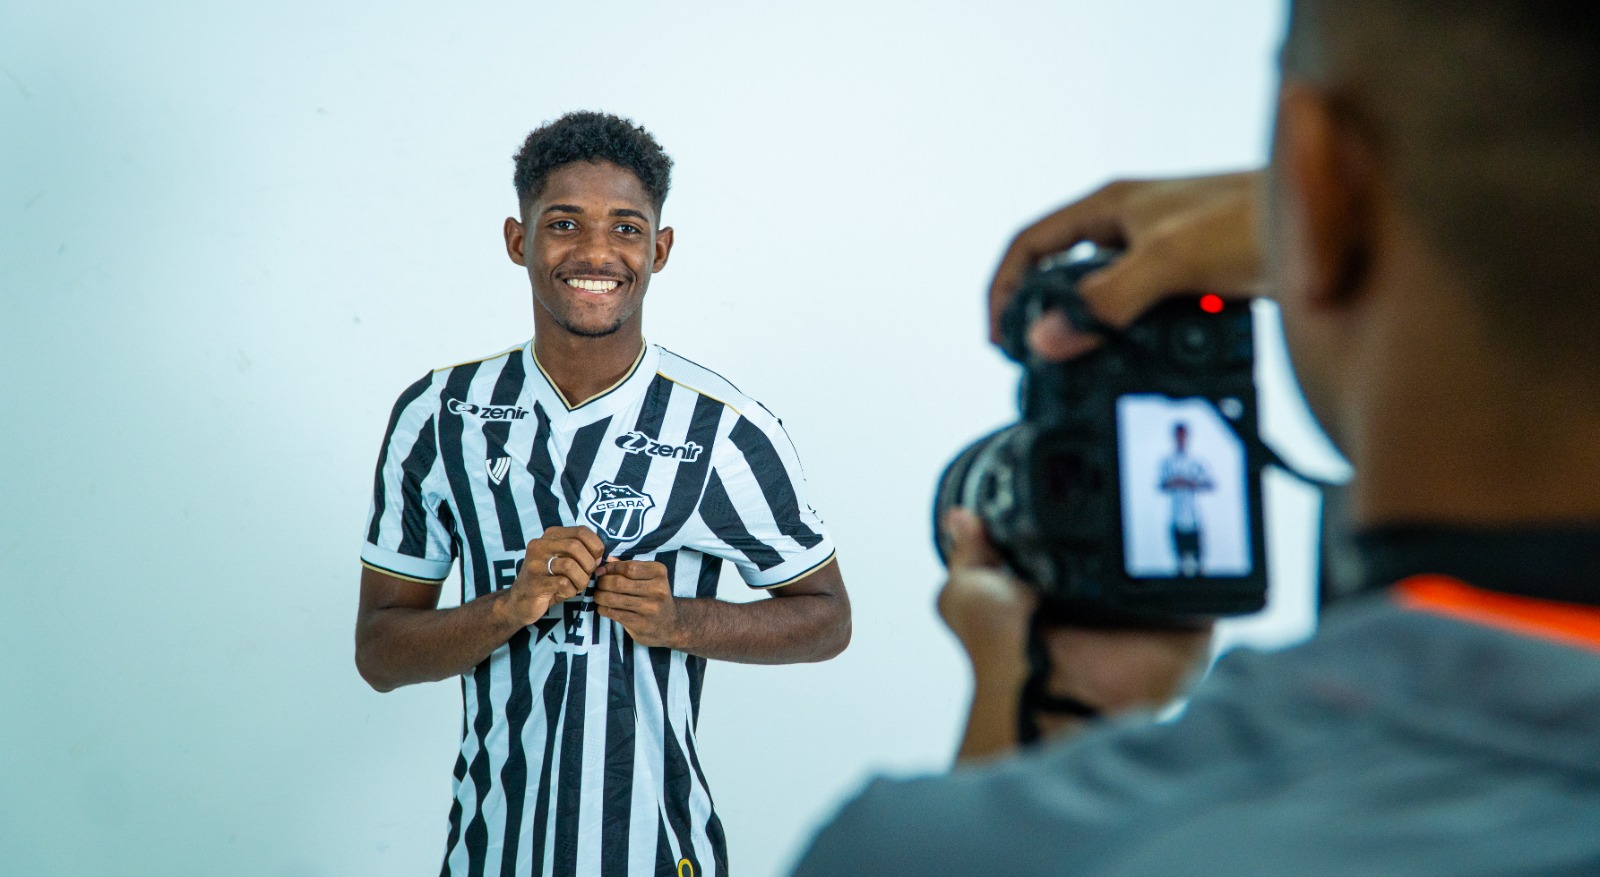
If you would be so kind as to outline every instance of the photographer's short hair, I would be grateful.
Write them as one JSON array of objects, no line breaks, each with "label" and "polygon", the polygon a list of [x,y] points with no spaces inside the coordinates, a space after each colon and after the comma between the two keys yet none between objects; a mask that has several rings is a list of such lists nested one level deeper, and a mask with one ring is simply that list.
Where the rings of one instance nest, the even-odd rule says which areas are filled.
[{"label": "photographer's short hair", "polygon": [[1600,4],[1589,0],[1294,0],[1283,60],[1285,76],[1326,89],[1366,134],[1404,209],[1417,221],[1430,246],[1473,283],[1477,307],[1513,347],[1600,372],[1600,358],[1589,353],[1600,330]]},{"label": "photographer's short hair", "polygon": [[640,180],[659,217],[670,187],[671,160],[650,133],[630,120],[606,113],[577,110],[545,124],[529,134],[515,157],[514,183],[520,204],[524,209],[541,195],[550,173],[563,165],[578,161],[609,162],[630,171]]}]

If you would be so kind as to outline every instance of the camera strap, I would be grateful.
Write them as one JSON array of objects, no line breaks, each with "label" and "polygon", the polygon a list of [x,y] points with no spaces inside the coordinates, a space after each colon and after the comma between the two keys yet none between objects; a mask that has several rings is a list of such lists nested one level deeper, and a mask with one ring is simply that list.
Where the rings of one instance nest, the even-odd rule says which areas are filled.
[{"label": "camera strap", "polygon": [[1039,714],[1064,715],[1089,721],[1101,718],[1101,710],[1075,697],[1050,693],[1047,689],[1053,666],[1044,639],[1040,613],[1035,611],[1029,626],[1027,649],[1029,673],[1020,692],[1018,718],[1018,740],[1023,745],[1030,745],[1042,739],[1036,718]]}]

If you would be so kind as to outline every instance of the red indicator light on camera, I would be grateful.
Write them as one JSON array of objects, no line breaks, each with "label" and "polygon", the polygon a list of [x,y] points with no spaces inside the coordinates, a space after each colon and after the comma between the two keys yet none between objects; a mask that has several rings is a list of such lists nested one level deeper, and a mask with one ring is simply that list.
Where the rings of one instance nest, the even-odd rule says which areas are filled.
[{"label": "red indicator light on camera", "polygon": [[1216,314],[1221,313],[1224,307],[1224,303],[1222,298],[1215,294],[1207,294],[1200,297],[1199,304],[1201,310],[1211,314]]}]

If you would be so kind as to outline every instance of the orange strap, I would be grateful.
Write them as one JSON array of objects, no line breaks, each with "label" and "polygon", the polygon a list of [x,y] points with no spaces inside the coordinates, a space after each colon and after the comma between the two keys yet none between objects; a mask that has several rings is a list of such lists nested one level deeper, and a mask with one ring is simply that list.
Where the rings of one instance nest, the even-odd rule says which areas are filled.
[{"label": "orange strap", "polygon": [[1449,617],[1588,650],[1600,652],[1600,608],[1513,595],[1478,588],[1449,577],[1438,575],[1419,575],[1404,580],[1393,587],[1392,596],[1402,608]]}]

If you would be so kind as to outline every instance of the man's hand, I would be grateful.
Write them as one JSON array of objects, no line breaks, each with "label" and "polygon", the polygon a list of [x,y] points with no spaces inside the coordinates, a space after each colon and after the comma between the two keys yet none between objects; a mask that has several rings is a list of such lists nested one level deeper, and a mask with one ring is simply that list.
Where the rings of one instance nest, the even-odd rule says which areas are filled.
[{"label": "man's hand", "polygon": [[597,571],[595,605],[598,613],[621,624],[637,643],[647,646],[682,647],[678,642],[679,622],[678,604],[672,593],[666,565],[652,561],[626,561],[611,557]]},{"label": "man's hand", "polygon": [[[1000,343],[999,318],[1023,277],[1042,259],[1084,241],[1123,248],[1123,255],[1111,265],[1084,278],[1077,288],[1092,313],[1105,323],[1124,327],[1165,297],[1188,292],[1210,292],[1234,299],[1262,295],[1263,264],[1257,229],[1264,174],[1255,171],[1212,176],[1112,183],[1030,225],[1015,237],[996,271],[989,293],[991,342]],[[1030,328],[1028,344],[1040,356],[1060,360],[1083,354],[1096,345],[1095,336],[1075,331],[1060,312],[1049,312]]]},{"label": "man's hand", "polygon": [[974,692],[967,725],[957,756],[958,763],[1007,753],[1018,745],[1016,733],[1021,690],[1029,671],[1026,647],[1037,596],[1002,568],[999,557],[988,540],[977,517],[965,509],[952,509],[941,522],[949,538],[949,578],[938,596],[938,611],[968,654],[974,670]]},{"label": "man's hand", "polygon": [[550,527],[541,536],[528,543],[524,560],[511,587],[510,604],[522,626],[531,625],[546,614],[550,607],[584,592],[596,570],[605,547],[595,532],[585,527]]},{"label": "man's hand", "polygon": [[[951,538],[950,577],[939,597],[939,611],[968,653],[974,668],[974,697],[957,760],[963,762],[1006,754],[1016,747],[1021,690],[1029,671],[1026,648],[1038,595],[1003,569],[977,518],[963,509],[954,509],[944,518],[945,531]],[[1110,716],[1141,710],[1157,710],[1175,699],[1204,665],[1209,653],[1211,630],[1101,629],[1053,625],[1041,631],[1052,669],[1045,688],[1052,695],[1074,698]],[[1080,719],[1041,715],[1035,718],[1046,738],[1081,726]]]}]

